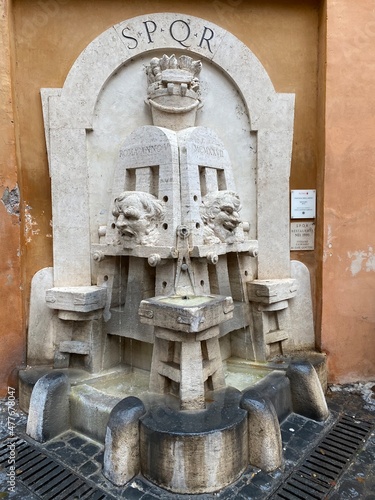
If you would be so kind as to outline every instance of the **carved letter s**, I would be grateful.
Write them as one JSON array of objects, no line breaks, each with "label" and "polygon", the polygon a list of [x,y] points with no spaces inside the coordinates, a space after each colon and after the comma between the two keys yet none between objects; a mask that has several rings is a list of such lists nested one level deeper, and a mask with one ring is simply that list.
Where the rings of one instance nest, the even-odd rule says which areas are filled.
[{"label": "carved letter s", "polygon": [[127,27],[122,30],[122,34],[124,37],[125,38],[132,40],[134,40],[135,44],[135,45],[132,46],[128,45],[127,48],[130,49],[135,49],[137,47],[138,43],[137,39],[133,37],[129,36],[125,34],[125,30],[126,30],[130,29]]}]

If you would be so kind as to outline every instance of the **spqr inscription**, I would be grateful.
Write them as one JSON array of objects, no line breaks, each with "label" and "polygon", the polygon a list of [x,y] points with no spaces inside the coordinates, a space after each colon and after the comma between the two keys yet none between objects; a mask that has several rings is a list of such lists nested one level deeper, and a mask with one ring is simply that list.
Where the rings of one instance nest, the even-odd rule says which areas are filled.
[{"label": "spqr inscription", "polygon": [[168,29],[158,26],[156,22],[152,20],[148,20],[141,23],[140,29],[136,32],[131,30],[130,26],[126,26],[122,31],[123,37],[128,41],[127,48],[133,50],[137,48],[140,39],[144,37],[146,38],[148,44],[153,44],[161,32],[168,33],[171,38],[185,48],[189,48],[193,45],[197,44],[201,48],[207,48],[211,54],[212,52],[211,43],[214,38],[215,34],[211,28],[204,26],[200,33],[196,33],[190,26],[189,20],[178,19],[169,24]]}]

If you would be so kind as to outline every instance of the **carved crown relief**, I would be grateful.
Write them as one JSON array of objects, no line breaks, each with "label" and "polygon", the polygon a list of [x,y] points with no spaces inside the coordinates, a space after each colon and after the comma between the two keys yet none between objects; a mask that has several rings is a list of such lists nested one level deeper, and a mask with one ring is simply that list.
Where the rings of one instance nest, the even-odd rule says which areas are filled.
[{"label": "carved crown relief", "polygon": [[156,57],[152,59],[146,71],[148,80],[148,96],[150,99],[164,95],[180,95],[195,98],[199,98],[199,87],[200,83],[198,77],[202,67],[201,60],[194,61],[191,57],[184,55],[177,58],[174,55],[168,56],[164,54],[160,59]]},{"label": "carved crown relief", "polygon": [[[177,58],[175,55],[168,56],[164,54],[161,58],[154,57],[147,68],[148,90],[148,102],[151,107],[153,121],[155,125],[163,126],[176,130],[190,126],[194,126],[195,117],[195,113],[201,103],[199,93],[200,82],[198,78],[202,67],[201,61],[197,60],[193,60],[190,56],[182,55]],[[191,115],[189,122],[185,123],[181,117],[185,114]],[[171,117],[175,114],[179,115],[177,121]],[[166,122],[165,114],[170,115]],[[161,118],[159,113],[162,113]]]}]

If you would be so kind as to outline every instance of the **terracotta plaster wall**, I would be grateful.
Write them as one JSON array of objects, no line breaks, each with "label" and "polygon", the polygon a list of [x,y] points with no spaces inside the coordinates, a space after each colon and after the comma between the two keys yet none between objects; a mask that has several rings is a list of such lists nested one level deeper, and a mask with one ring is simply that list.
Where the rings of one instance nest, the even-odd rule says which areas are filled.
[{"label": "terracotta plaster wall", "polygon": [[[17,135],[19,146],[19,174],[22,181],[22,240],[24,285],[25,289],[24,307],[26,323],[31,277],[41,268],[52,265],[51,200],[40,96],[40,87],[61,87],[72,65],[82,50],[97,36],[112,25],[134,16],[157,12],[179,12],[205,18],[233,33],[255,53],[267,70],[278,92],[296,92],[295,134],[292,165],[291,188],[316,188],[317,138],[316,130],[319,4],[317,0],[300,1],[295,0],[193,0],[182,2],[168,0],[136,2],[128,0],[13,0],[14,39],[14,50],[12,57],[15,69],[14,88],[17,110]],[[314,256],[309,256],[311,268],[315,265]]]},{"label": "terracotta plaster wall", "polygon": [[374,252],[375,240],[375,140],[375,13],[373,1],[327,0],[327,71],[326,104],[326,143],[325,176],[323,278],[322,313],[322,347],[329,354],[330,380],[344,382],[375,378],[375,258]]},{"label": "terracotta plaster wall", "polygon": [[25,351],[25,338],[22,318],[20,240],[19,197],[15,141],[10,53],[10,33],[11,26],[10,5],[4,0],[0,5],[0,239],[1,243],[0,266],[0,379],[0,396],[5,396],[8,385],[16,388],[16,373],[14,369],[23,362]]},{"label": "terracotta plaster wall", "polygon": [[319,53],[318,76],[318,104],[317,123],[318,145],[317,184],[317,219],[318,223],[316,226],[315,243],[314,260],[316,268],[315,289],[315,297],[316,303],[315,314],[316,334],[315,339],[317,348],[321,347],[321,327],[322,305],[322,258],[324,247],[324,178],[325,156],[325,121],[326,99],[326,83],[327,21],[326,17],[327,5],[327,1],[324,0],[321,7],[319,25]]}]

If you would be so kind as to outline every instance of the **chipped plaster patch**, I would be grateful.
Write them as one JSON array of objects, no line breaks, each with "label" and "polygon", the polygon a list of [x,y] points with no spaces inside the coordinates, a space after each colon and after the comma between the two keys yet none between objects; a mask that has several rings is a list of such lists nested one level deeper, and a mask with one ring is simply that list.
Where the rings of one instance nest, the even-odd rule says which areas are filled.
[{"label": "chipped plaster patch", "polygon": [[372,247],[369,247],[369,251],[368,258],[366,262],[366,270],[367,272],[371,271],[375,271],[375,255],[374,255]]},{"label": "chipped plaster patch", "polygon": [[360,250],[351,252],[348,252],[348,257],[351,259],[350,270],[353,277],[363,270],[367,272],[375,271],[375,256],[372,247],[369,247],[367,251]]},{"label": "chipped plaster patch", "polygon": [[[332,243],[333,239],[332,233],[332,229],[331,225],[328,225],[327,232],[327,239],[326,246],[323,251],[323,262],[326,262],[328,256],[332,258],[332,254],[331,250],[333,245]],[[326,249],[328,248],[329,250]]]},{"label": "chipped plaster patch", "polygon": [[20,197],[18,185],[16,185],[11,191],[7,186],[5,189],[2,196],[1,200],[6,208],[7,212],[13,215],[19,216],[19,211]]},{"label": "chipped plaster patch", "polygon": [[35,235],[39,234],[40,230],[40,229],[36,228],[37,224],[35,220],[32,216],[30,212],[32,209],[31,207],[26,205],[25,210],[24,216],[25,218],[25,240],[26,244],[30,243],[32,241],[32,237]]}]

